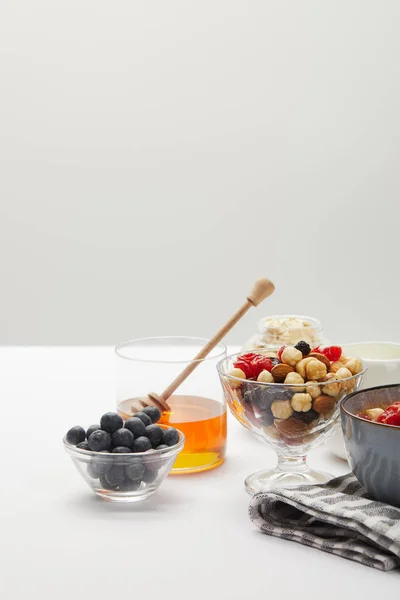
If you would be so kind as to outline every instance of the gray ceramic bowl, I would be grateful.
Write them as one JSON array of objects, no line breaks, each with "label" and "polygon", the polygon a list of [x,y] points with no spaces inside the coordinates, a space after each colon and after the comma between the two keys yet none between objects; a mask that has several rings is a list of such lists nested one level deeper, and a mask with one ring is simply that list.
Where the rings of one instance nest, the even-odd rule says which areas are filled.
[{"label": "gray ceramic bowl", "polygon": [[400,401],[400,384],[395,384],[356,391],[345,398],[341,404],[341,415],[342,427],[347,455],[352,471],[360,482],[375,499],[400,507],[400,427],[372,422],[357,416],[358,413],[370,408],[380,407],[385,408],[396,401]]}]

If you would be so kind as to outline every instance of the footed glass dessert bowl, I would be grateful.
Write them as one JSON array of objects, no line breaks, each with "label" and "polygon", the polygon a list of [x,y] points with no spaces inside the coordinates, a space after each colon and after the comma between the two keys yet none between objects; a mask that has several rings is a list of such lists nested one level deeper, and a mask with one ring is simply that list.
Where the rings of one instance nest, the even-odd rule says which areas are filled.
[{"label": "footed glass dessert bowl", "polygon": [[[185,438],[182,432],[178,431],[179,439],[177,443],[169,447],[165,445],[158,449],[150,449],[143,452],[131,451],[128,447],[126,453],[107,452],[103,451],[97,452],[82,447],[83,442],[78,446],[68,441],[68,434],[63,441],[65,449],[84,480],[95,493],[105,500],[113,502],[126,503],[138,502],[146,499],[155,493],[170,471],[177,456],[184,446]],[[160,427],[165,431],[170,429],[162,424]],[[139,441],[144,439],[140,436]]]},{"label": "footed glass dessert bowl", "polygon": [[309,451],[325,441],[333,432],[338,421],[340,400],[359,387],[365,370],[361,360],[344,358],[338,346],[331,353],[319,347],[312,351],[308,344],[301,342],[295,346],[282,347],[276,355],[258,352],[232,355],[220,361],[217,367],[227,403],[231,412],[242,425],[274,450],[278,456],[278,465],[274,468],[260,471],[248,476],[245,481],[246,490],[252,494],[274,487],[293,487],[298,485],[322,483],[332,478],[330,474],[310,469],[306,461]]}]

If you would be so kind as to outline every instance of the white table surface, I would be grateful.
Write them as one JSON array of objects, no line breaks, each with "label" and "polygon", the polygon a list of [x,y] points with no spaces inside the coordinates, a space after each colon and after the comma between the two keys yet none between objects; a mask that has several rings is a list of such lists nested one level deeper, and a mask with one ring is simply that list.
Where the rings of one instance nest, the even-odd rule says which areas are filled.
[{"label": "white table surface", "polygon": [[[376,598],[378,594],[397,597],[400,584],[400,572],[383,573],[307,547],[261,534],[250,521],[247,514],[249,497],[244,491],[243,480],[249,473],[274,464],[274,454],[230,417],[227,460],[224,465],[213,471],[193,476],[169,477],[155,495],[145,502],[129,506],[113,505],[95,496],[81,478],[63,449],[61,441],[66,429],[76,423],[89,424],[96,421],[102,413],[115,408],[115,362],[112,348],[61,348],[0,348],[1,447],[0,542],[0,596],[2,600],[43,599],[65,600],[156,599],[246,600],[272,597],[335,600],[339,598]],[[347,471],[347,465],[322,447],[310,454],[310,464],[338,475]]]}]

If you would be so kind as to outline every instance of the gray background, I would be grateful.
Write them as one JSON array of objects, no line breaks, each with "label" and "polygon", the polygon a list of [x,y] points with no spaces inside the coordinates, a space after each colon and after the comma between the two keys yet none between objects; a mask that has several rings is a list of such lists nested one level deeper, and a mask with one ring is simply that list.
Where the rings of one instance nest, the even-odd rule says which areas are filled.
[{"label": "gray background", "polygon": [[331,340],[400,339],[397,308],[400,289],[398,240],[399,206],[400,5],[399,1],[338,0],[334,1],[150,0],[0,0],[0,344],[108,344],[136,336],[178,333],[208,336],[239,305],[255,277],[265,274],[276,282],[277,292],[265,305],[248,315],[228,340],[240,343],[251,334],[260,315],[279,312],[300,312],[320,317]]}]

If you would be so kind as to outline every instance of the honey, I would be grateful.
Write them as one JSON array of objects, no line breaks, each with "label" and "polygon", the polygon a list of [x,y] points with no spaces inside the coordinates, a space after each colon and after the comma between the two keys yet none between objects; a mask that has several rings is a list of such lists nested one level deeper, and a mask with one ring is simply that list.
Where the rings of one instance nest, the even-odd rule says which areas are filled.
[{"label": "honey", "polygon": [[[174,395],[168,399],[168,403],[171,408],[171,412],[163,413],[159,423],[175,427],[183,432],[186,438],[184,448],[177,457],[171,473],[176,474],[184,474],[209,470],[218,467],[224,460],[226,448],[227,428],[227,420],[226,407],[218,401],[198,396]],[[129,399],[122,402],[119,407],[119,412],[125,420],[132,415],[130,408],[133,400]]]}]

